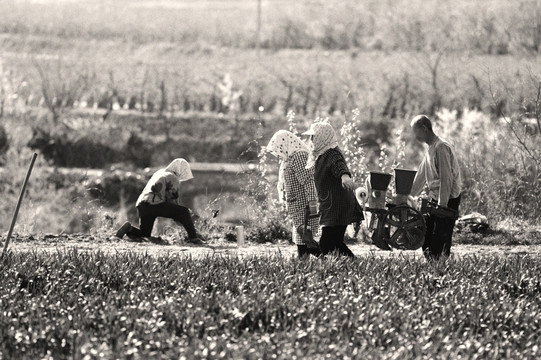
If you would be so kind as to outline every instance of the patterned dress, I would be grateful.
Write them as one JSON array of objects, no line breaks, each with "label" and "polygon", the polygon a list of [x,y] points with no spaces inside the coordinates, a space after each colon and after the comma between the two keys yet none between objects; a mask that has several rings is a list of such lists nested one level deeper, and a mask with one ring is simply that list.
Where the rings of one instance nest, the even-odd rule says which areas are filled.
[{"label": "patterned dress", "polygon": [[[266,148],[280,159],[280,164],[279,177],[277,186],[280,200],[285,200],[289,218],[293,223],[293,242],[297,245],[305,245],[301,237],[297,232],[297,228],[304,224],[305,211],[306,207],[310,201],[316,201],[317,197],[315,187],[313,169],[306,169],[307,161],[310,150],[308,146],[299,138],[288,130],[279,130],[274,134]],[[309,225],[314,236],[319,232],[319,223],[317,218],[310,220]]]},{"label": "patterned dress", "polygon": [[[308,157],[308,153],[299,151],[290,156],[285,172],[285,191],[287,211],[290,218],[293,222],[293,240],[296,245],[304,245],[302,238],[298,235],[296,230],[298,226],[304,225],[305,210],[309,201],[317,201],[317,195],[314,180],[314,168],[306,169],[306,164]],[[314,236],[318,235],[319,229],[319,219],[313,218],[308,222]]]}]

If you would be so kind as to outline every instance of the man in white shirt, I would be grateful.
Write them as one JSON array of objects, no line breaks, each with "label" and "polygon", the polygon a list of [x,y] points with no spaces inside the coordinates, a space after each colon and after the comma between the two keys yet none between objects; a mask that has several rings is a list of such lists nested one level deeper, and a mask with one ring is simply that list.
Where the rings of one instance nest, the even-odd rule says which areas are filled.
[{"label": "man in white shirt", "polygon": [[[433,131],[430,119],[424,115],[417,115],[411,122],[411,127],[417,140],[428,145],[427,150],[416,175],[412,188],[411,195],[415,197],[420,195],[425,185],[429,198],[438,201],[438,205],[447,207],[458,211],[462,189],[462,182],[459,164],[452,147],[447,141],[437,136]],[[427,230],[423,247],[423,252],[427,258],[438,259],[443,255],[449,257],[451,245],[455,219],[438,217],[432,215],[427,218]]]}]

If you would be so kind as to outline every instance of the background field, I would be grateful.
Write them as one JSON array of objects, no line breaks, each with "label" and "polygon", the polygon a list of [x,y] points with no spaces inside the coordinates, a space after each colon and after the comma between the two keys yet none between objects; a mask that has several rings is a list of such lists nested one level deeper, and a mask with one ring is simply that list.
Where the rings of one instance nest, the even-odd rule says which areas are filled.
[{"label": "background field", "polygon": [[[367,170],[388,170],[397,166],[416,168],[422,150],[407,131],[410,117],[421,112],[434,117],[439,132],[454,143],[461,158],[466,181],[462,213],[480,211],[499,227],[530,228],[538,224],[540,204],[541,125],[540,82],[541,7],[538,1],[393,1],[262,1],[261,29],[257,37],[257,1],[37,1],[0,1],[0,78],[0,154],[4,166],[0,174],[6,201],[2,203],[1,227],[5,229],[32,149],[41,153],[21,217],[21,232],[95,231],[112,217],[115,223],[136,216],[131,205],[145,180],[142,169],[159,167],[178,155],[197,162],[257,163],[260,171],[233,181],[245,190],[243,203],[258,204],[263,212],[249,218],[224,220],[250,224],[262,218],[269,219],[263,226],[275,230],[274,235],[288,233],[276,228],[283,215],[273,204],[275,161],[258,156],[261,146],[280,128],[304,129],[317,117],[329,117],[339,132],[357,181],[362,184]],[[246,206],[232,202],[222,186],[216,185],[193,202],[204,218],[218,205],[222,210]],[[83,169],[80,176],[67,177],[45,166],[104,169],[103,176],[90,179]],[[288,111],[295,111],[295,118],[286,119]]]}]

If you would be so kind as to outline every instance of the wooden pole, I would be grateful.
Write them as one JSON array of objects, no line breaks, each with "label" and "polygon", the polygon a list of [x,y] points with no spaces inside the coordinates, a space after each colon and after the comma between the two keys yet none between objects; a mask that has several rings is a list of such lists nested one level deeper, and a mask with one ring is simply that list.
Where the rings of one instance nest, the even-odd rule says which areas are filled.
[{"label": "wooden pole", "polygon": [[260,49],[261,35],[261,31],[262,23],[261,25],[262,19],[262,3],[261,5],[262,0],[256,0],[258,1],[257,10],[257,31],[256,38],[257,55],[259,58],[260,54]]},{"label": "wooden pole", "polygon": [[2,259],[8,247],[11,236],[14,228],[23,197],[25,192],[28,181],[34,165],[35,161],[37,157],[37,153],[34,153],[32,157],[30,165],[27,172],[26,177],[23,183],[19,197],[13,217],[10,227],[1,256]]}]

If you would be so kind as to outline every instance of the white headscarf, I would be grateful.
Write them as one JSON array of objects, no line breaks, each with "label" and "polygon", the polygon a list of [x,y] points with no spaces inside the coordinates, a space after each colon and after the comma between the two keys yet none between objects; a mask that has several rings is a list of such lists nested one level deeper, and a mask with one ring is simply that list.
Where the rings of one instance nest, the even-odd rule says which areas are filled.
[{"label": "white headscarf", "polygon": [[173,173],[178,177],[179,181],[184,181],[188,180],[193,179],[193,175],[189,163],[185,159],[181,158],[177,158],[172,161],[164,170]]},{"label": "white headscarf", "polygon": [[292,133],[286,130],[278,130],[273,136],[265,149],[280,158],[279,178],[277,186],[280,200],[284,199],[285,187],[285,170],[288,164],[289,159],[295,152],[304,152],[309,153],[310,151],[309,147],[302,140]]},{"label": "white headscarf", "polygon": [[338,147],[338,141],[334,130],[332,126],[327,121],[323,121],[312,124],[309,132],[313,133],[312,144],[312,150],[309,155],[306,168],[308,169],[314,166],[317,159],[329,149]]}]

